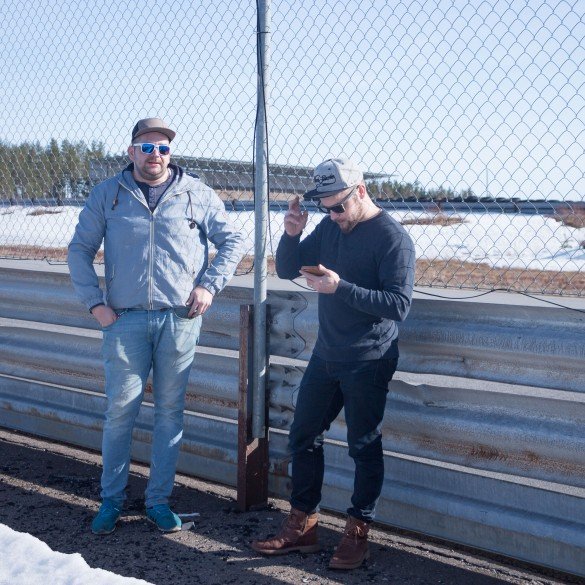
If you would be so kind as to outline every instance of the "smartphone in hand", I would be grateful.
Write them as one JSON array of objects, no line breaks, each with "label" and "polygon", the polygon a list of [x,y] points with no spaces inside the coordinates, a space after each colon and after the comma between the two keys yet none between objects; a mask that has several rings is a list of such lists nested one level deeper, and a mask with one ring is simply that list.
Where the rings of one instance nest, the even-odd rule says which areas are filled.
[{"label": "smartphone in hand", "polygon": [[318,276],[323,276],[325,273],[317,266],[302,266],[301,268],[301,272],[307,272],[313,275]]}]

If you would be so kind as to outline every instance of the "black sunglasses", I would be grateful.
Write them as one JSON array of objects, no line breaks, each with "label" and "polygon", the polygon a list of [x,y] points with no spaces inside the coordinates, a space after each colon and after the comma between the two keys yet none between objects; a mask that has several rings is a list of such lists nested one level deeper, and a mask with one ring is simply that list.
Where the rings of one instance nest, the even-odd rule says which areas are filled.
[{"label": "black sunglasses", "polygon": [[337,204],[329,207],[321,205],[320,200],[317,202],[317,206],[320,211],[327,214],[334,212],[338,214],[344,213],[346,209],[343,203],[347,202],[354,194],[359,185],[356,185],[349,194],[345,197]]},{"label": "black sunglasses", "polygon": [[142,154],[152,154],[156,148],[160,154],[162,156],[168,155],[170,152],[170,146],[163,144],[159,145],[151,143],[136,143],[131,146],[140,147]]}]

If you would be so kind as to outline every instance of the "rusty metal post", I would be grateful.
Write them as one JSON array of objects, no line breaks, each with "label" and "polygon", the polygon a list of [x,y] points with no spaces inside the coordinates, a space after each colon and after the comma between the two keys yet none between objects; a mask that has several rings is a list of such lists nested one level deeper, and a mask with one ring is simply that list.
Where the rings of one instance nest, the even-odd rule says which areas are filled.
[{"label": "rusty metal post", "polygon": [[[251,388],[253,380],[251,380],[253,355],[251,350],[254,346],[254,322],[253,317],[254,307],[250,305],[240,305],[240,312],[239,406],[238,413],[238,462],[237,485],[237,504],[239,509],[243,511],[266,506],[268,498],[268,473],[269,465],[268,442],[268,424],[265,428],[264,436],[257,438],[253,437],[252,403],[253,399]],[[268,394],[264,393],[265,397],[264,408],[265,421],[268,421]],[[266,367],[268,371],[268,356]]]}]

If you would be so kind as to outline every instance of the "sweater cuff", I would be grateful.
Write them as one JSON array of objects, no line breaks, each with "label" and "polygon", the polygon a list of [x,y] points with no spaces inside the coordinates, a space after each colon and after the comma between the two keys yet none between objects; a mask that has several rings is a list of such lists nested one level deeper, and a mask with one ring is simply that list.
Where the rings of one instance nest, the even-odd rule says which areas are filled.
[{"label": "sweater cuff", "polygon": [[337,289],[334,293],[338,296],[343,300],[347,300],[350,296],[352,290],[355,285],[344,280],[340,279]]},{"label": "sweater cuff", "polygon": [[302,235],[302,231],[300,234],[294,236],[290,236],[290,235],[285,232],[287,231],[283,232],[282,237],[291,240],[296,241],[300,241]]}]

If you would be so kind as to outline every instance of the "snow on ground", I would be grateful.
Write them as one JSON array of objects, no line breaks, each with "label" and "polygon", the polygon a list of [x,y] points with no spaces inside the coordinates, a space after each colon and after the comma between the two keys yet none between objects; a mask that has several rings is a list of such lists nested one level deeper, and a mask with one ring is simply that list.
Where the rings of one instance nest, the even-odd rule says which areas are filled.
[{"label": "snow on ground", "polygon": [[[447,260],[451,259],[488,264],[495,267],[564,271],[585,271],[585,249],[580,246],[585,238],[585,230],[565,226],[549,217],[535,215],[478,213],[460,214],[454,213],[464,221],[448,225],[405,225],[414,240],[418,258]],[[26,245],[44,247],[66,247],[72,237],[80,207],[40,208],[14,206],[1,209],[0,214],[0,245]],[[254,212],[230,212],[235,224],[244,234],[246,253],[254,254]],[[268,252],[273,255],[283,230],[284,212],[270,212],[270,222],[268,238]],[[423,212],[396,211],[390,214],[398,221],[431,217]],[[324,216],[319,213],[310,213],[307,234]],[[48,212],[36,215],[30,213],[40,211]]]},{"label": "snow on ground", "polygon": [[0,523],[0,549],[2,553],[0,557],[0,585],[61,585],[149,585],[146,581],[133,578],[123,577],[104,570],[89,567],[83,558],[79,553],[67,554],[52,551],[48,545],[29,534],[19,533]]}]

